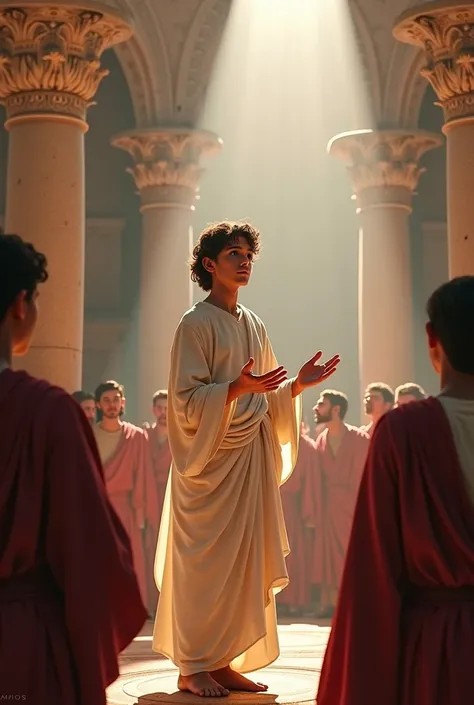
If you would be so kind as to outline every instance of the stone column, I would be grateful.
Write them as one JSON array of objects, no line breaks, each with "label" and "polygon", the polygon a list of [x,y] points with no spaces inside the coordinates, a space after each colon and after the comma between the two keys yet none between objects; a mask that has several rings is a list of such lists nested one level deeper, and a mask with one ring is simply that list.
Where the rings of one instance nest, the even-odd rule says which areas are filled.
[{"label": "stone column", "polygon": [[188,264],[193,240],[192,221],[201,173],[200,161],[202,156],[214,154],[220,150],[221,142],[215,134],[204,131],[176,128],[159,128],[132,131],[116,136],[113,141],[114,146],[127,151],[133,156],[135,165],[128,170],[134,178],[141,200],[142,226],[139,319],[138,409],[144,420],[149,416],[152,395],[158,389],[167,387],[168,381],[170,350],[175,330],[180,318],[192,304],[192,287]]},{"label": "stone column", "polygon": [[105,49],[132,36],[130,26],[110,8],[86,1],[76,5],[22,1],[16,4],[0,2],[0,98],[6,109],[5,128],[10,132],[7,177],[6,232],[19,234],[46,254],[49,264],[50,281],[41,289],[40,305],[42,309],[32,348],[27,357],[17,361],[18,365],[71,391],[81,385],[84,294],[85,201],[84,166],[84,135],[87,129],[86,114],[101,80],[108,72],[100,69],[100,57]]},{"label": "stone column", "polygon": [[448,242],[449,272],[451,277],[474,274],[474,55],[474,1],[456,2],[445,0],[442,2],[432,2],[418,5],[400,16],[394,30],[395,37],[400,41],[422,47],[426,53],[427,65],[422,74],[430,83],[438,96],[439,106],[443,109],[445,122],[443,130],[447,138]]},{"label": "stone column", "polygon": [[370,382],[383,382],[394,386],[414,379],[413,357],[412,284],[409,217],[412,210],[411,203],[420,175],[424,170],[419,167],[419,159],[426,152],[442,143],[442,136],[420,131],[379,131],[365,130],[338,135],[329,143],[328,152],[343,159],[347,163],[360,223],[359,238],[359,357],[361,393]]}]

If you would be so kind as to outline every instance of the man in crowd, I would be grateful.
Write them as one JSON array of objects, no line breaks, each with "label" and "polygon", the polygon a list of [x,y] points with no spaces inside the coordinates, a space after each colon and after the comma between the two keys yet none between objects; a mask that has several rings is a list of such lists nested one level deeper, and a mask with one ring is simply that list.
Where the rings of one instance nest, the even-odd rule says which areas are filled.
[{"label": "man in crowd", "polygon": [[158,595],[154,577],[154,566],[158,533],[168,478],[172,460],[168,437],[167,409],[168,401],[168,390],[159,390],[154,394],[152,402],[152,411],[156,422],[151,426],[145,425],[149,440],[149,449],[151,461],[148,471],[152,471],[152,476],[149,480],[149,491],[155,493],[156,499],[152,506],[156,509],[156,514],[147,521],[145,540],[146,564],[148,587],[148,603],[150,613],[155,613]]},{"label": "man in crowd", "polygon": [[96,404],[94,395],[83,390],[79,390],[72,394],[73,399],[80,405],[86,416],[92,426],[95,424],[96,418]]},{"label": "man in crowd", "polygon": [[337,611],[323,666],[317,701],[319,705],[462,705],[472,702],[474,687],[472,652],[474,641],[474,330],[474,275],[453,279],[436,290],[428,302],[426,332],[431,362],[440,379],[440,395],[396,408],[381,419],[375,430],[357,504]]},{"label": "man in crowd", "polygon": [[379,382],[370,384],[366,389],[364,399],[365,412],[371,419],[369,424],[361,428],[371,437],[378,421],[386,413],[393,408],[394,402],[394,391],[390,386],[384,383]]},{"label": "man in crowd", "polygon": [[420,385],[413,383],[407,383],[399,386],[395,391],[395,405],[400,406],[404,404],[410,403],[414,401],[419,401],[426,398],[426,395],[423,389]]},{"label": "man in crowd", "polygon": [[151,461],[146,433],[141,428],[122,420],[125,407],[125,395],[123,386],[115,381],[108,381],[99,385],[94,393],[100,420],[93,428],[103,466],[107,489],[110,499],[130,538],[133,552],[135,570],[137,574],[144,603],[148,605],[145,552],[144,554],[143,535],[147,521],[153,523],[156,516],[156,506],[155,493],[147,487],[148,479],[152,477]]},{"label": "man in crowd", "polygon": [[314,408],[316,423],[326,423],[326,428],[316,441],[318,472],[310,474],[314,483],[307,489],[309,506],[313,509],[305,516],[306,523],[315,526],[314,549],[312,559],[313,571],[312,582],[320,588],[321,617],[328,617],[332,615],[336,604],[359,485],[368,451],[369,438],[366,432],[358,428],[346,424],[344,420],[348,410],[348,400],[346,395],[337,390],[324,390]]},{"label": "man in crowd", "polygon": [[97,448],[91,428],[78,406],[65,391],[23,372],[11,370],[12,356],[21,356],[27,353],[37,320],[39,285],[48,280],[46,258],[17,236],[1,234],[0,239],[0,640],[0,689],[5,698],[22,700],[33,705],[106,705],[105,690],[119,675],[117,656],[139,632],[146,618],[133,568],[130,542],[107,497]]}]

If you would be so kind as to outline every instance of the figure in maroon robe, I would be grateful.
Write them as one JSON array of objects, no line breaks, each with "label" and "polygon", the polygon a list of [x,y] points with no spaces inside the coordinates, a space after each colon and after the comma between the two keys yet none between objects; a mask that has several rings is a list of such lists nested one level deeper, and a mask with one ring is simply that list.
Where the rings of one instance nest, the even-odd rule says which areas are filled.
[{"label": "figure in maroon robe", "polygon": [[24,701],[33,705],[106,705],[105,690],[118,676],[117,656],[139,632],[146,618],[133,568],[129,540],[108,500],[96,445],[91,428],[80,408],[66,392],[21,372],[13,372],[10,368],[12,354],[21,355],[27,352],[37,317],[36,301],[37,285],[47,279],[45,258],[19,238],[0,234],[0,699]]},{"label": "figure in maroon robe", "polygon": [[[135,567],[144,603],[148,605],[146,569],[144,546],[144,533],[147,519],[152,519],[156,514],[154,492],[146,486],[152,473],[147,434],[143,429],[120,419],[124,411],[125,397],[122,385],[113,380],[100,384],[95,393],[96,402],[102,417],[99,423],[93,428],[103,466],[107,490],[112,504],[127,532],[131,542]],[[153,504],[153,510],[148,506]]]},{"label": "figure in maroon robe", "polygon": [[290,548],[290,553],[285,560],[290,581],[288,586],[278,594],[278,604],[288,607],[291,613],[301,612],[310,606],[311,600],[311,577],[308,560],[308,531],[304,524],[303,511],[304,498],[306,493],[310,474],[315,473],[316,457],[315,443],[309,436],[301,434],[300,439],[298,458],[293,472],[288,481],[282,485],[280,489],[286,527]]},{"label": "figure in maroon robe", "polygon": [[305,517],[307,523],[315,526],[314,549],[312,564],[312,583],[320,588],[321,616],[330,616],[335,606],[351,529],[357,495],[370,441],[368,435],[364,431],[343,422],[349,407],[347,397],[341,392],[333,390],[324,390],[314,409],[317,423],[326,423],[326,430],[322,432],[316,441],[318,472],[311,473],[312,485],[308,485],[308,497],[313,503],[313,515]]},{"label": "figure in maroon robe", "polygon": [[429,300],[427,332],[431,358],[436,371],[440,374],[442,391],[439,397],[411,403],[391,411],[380,420],[375,430],[360,490],[335,621],[324,661],[317,700],[318,705],[470,705],[474,691],[474,326],[474,276],[457,278],[439,288]]},{"label": "figure in maroon robe", "polygon": [[150,510],[155,512],[147,521],[145,537],[145,551],[147,586],[148,608],[151,615],[156,612],[158,597],[158,591],[155,583],[154,572],[154,567],[158,535],[165,493],[172,460],[170,447],[168,439],[167,412],[168,395],[167,390],[158,390],[153,397],[152,411],[155,417],[155,423],[150,428],[147,423],[148,446],[151,458],[149,469],[152,475],[148,479],[149,491],[154,493],[156,498],[152,509],[150,504]]}]

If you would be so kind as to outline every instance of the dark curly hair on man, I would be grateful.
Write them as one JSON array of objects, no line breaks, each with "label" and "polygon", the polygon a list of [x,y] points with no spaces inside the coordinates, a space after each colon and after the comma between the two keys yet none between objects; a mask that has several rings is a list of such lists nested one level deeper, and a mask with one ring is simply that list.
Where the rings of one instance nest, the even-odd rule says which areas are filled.
[{"label": "dark curly hair on man", "polygon": [[17,235],[0,233],[0,322],[3,321],[16,298],[22,291],[26,291],[26,300],[31,301],[38,284],[46,282],[48,278],[46,257],[35,249],[33,245],[25,241]]},{"label": "dark curly hair on man", "polygon": [[205,291],[210,291],[212,287],[212,276],[203,265],[203,259],[207,257],[215,261],[225,247],[238,241],[239,237],[245,238],[255,258],[258,257],[261,248],[259,231],[249,223],[241,222],[223,221],[209,226],[202,232],[194,248],[190,264],[192,281]]}]

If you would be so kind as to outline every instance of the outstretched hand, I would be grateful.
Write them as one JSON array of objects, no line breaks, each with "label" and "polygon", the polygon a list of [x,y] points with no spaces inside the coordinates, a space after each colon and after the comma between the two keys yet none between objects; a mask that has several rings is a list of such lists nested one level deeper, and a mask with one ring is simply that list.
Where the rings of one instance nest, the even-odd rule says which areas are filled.
[{"label": "outstretched hand", "polygon": [[239,385],[243,393],[264,393],[276,390],[287,378],[287,372],[282,365],[262,375],[257,375],[253,373],[255,361],[251,357],[242,369],[239,381]]},{"label": "outstretched hand", "polygon": [[299,371],[296,381],[296,385],[299,393],[304,390],[317,385],[325,381],[336,371],[340,361],[340,356],[336,355],[323,364],[318,364],[322,357],[322,351],[320,351],[304,364]]}]

